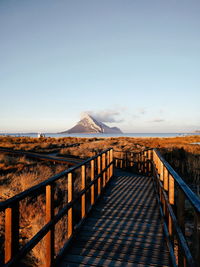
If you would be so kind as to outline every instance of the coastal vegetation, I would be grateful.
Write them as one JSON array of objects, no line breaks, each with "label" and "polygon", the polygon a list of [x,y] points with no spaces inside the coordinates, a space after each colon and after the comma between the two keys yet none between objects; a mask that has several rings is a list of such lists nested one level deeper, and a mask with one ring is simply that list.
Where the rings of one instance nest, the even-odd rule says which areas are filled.
[{"label": "coastal vegetation", "polygon": [[[22,150],[69,158],[70,157],[82,160],[86,159],[109,147],[113,147],[117,151],[127,151],[140,152],[147,148],[158,148],[164,157],[191,187],[196,193],[199,189],[200,181],[200,145],[194,143],[200,142],[200,136],[195,136],[176,137],[166,138],[127,138],[123,137],[95,138],[77,138],[73,137],[59,138],[42,138],[14,137],[4,136],[0,137],[0,147],[15,150]],[[44,161],[10,153],[0,152],[0,201],[3,201],[31,187],[64,170],[69,168],[69,165],[65,163],[55,163]],[[20,206],[20,240],[21,244],[25,244],[45,223],[43,214],[45,213],[45,195],[40,195],[37,200],[34,197],[22,202]],[[44,241],[41,241],[33,250],[32,254],[27,257],[24,263],[27,266],[42,266],[45,257],[44,248]],[[55,213],[67,202],[67,188],[64,179],[56,183],[54,195],[56,202]],[[67,236],[67,228],[64,219],[56,227],[56,252],[58,252]],[[4,216],[0,212],[0,251],[3,251]],[[81,190],[80,181],[80,174],[77,172],[75,176],[75,194]],[[78,205],[75,209],[75,216],[78,216],[79,210]],[[90,180],[89,172],[87,175],[88,181]]]}]

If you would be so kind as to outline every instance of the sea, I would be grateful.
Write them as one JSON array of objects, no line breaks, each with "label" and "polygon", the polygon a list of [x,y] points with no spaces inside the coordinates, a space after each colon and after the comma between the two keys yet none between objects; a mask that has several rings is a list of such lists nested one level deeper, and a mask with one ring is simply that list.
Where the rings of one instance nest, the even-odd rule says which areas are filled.
[{"label": "sea", "polygon": [[[46,137],[53,137],[57,138],[62,137],[78,137],[89,138],[96,137],[100,138],[113,137],[149,137],[154,138],[159,137],[163,138],[172,137],[176,137],[196,135],[200,135],[200,133],[128,133],[112,134],[96,133],[92,134],[86,133],[68,134],[52,133],[41,133]],[[38,137],[38,133],[0,133],[1,136],[8,136],[23,137],[21,136],[28,137]]]}]

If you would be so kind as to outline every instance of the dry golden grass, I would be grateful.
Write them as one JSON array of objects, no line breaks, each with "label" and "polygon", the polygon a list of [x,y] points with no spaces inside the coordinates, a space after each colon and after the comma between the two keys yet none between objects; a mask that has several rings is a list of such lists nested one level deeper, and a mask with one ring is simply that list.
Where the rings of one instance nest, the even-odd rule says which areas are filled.
[{"label": "dry golden grass", "polygon": [[[0,147],[5,147],[15,149],[20,149],[38,152],[51,152],[55,151],[64,156],[72,156],[82,158],[87,158],[109,147],[113,147],[115,150],[132,151],[138,152],[146,148],[159,148],[161,152],[177,171],[184,177],[187,182],[199,181],[200,169],[200,146],[191,144],[191,143],[200,142],[200,136],[185,136],[187,137],[165,138],[127,138],[123,137],[119,138],[73,138],[69,137],[63,138],[44,138],[12,137],[0,137]],[[58,164],[54,165],[50,162],[37,162],[24,157],[17,157],[4,154],[0,154],[0,186],[1,196],[0,200],[4,200],[34,185],[67,168],[67,165],[62,165]],[[45,201],[44,194],[37,197],[24,200],[20,205],[20,240],[23,244],[41,229],[45,222]],[[56,214],[67,201],[67,192],[66,179],[60,179],[55,186],[55,193],[54,197],[56,201],[55,212]],[[45,259],[44,240],[33,249],[33,251],[26,261],[32,266],[41,266]],[[56,254],[66,239],[67,232],[66,217],[56,225]],[[80,172],[76,171],[74,175],[75,185],[75,196],[81,191]],[[3,232],[3,215],[0,214],[0,249],[3,243],[1,236]],[[80,211],[77,204],[76,211],[76,215],[78,219]],[[90,182],[89,168],[87,171],[87,182]],[[78,143],[80,145],[75,147],[66,147],[69,145]]]},{"label": "dry golden grass", "polygon": [[76,143],[78,143],[82,140],[79,138],[70,137],[64,138],[49,138],[51,137],[43,138],[22,137],[1,136],[0,137],[0,147],[16,149],[17,150],[24,150],[42,152],[49,152],[54,149],[59,149],[66,146]]}]

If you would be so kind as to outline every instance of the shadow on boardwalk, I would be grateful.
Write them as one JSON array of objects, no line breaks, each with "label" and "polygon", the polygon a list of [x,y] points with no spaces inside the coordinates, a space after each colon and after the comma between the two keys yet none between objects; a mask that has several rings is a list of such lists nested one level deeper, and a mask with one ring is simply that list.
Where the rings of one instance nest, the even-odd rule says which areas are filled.
[{"label": "shadow on boardwalk", "polygon": [[59,266],[149,266],[170,266],[169,257],[169,253],[165,241],[158,208],[152,181],[150,177],[135,175],[131,173],[117,170],[114,178],[109,184],[104,195],[96,205],[69,249],[64,256]]}]

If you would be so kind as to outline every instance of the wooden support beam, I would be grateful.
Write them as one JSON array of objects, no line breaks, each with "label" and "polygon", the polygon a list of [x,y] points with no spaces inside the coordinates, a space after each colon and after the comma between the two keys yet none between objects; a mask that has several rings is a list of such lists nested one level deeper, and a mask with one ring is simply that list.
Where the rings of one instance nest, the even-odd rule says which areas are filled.
[{"label": "wooden support beam", "polygon": [[[73,183],[73,178],[72,173],[69,173],[68,176],[68,203],[70,203],[73,199],[74,188]],[[71,207],[68,211],[68,239],[72,236],[73,232],[73,208]]]},{"label": "wooden support beam", "polygon": [[160,168],[159,163],[159,159],[156,153],[156,169],[158,174],[160,175]]},{"label": "wooden support beam", "polygon": [[168,178],[169,180],[169,174],[167,169],[164,165],[163,173],[163,177],[164,183],[163,181],[164,190],[168,192],[169,183]]},{"label": "wooden support beam", "polygon": [[123,166],[123,152],[121,152],[121,156],[120,159],[121,157],[120,163],[120,167],[122,170]]},{"label": "wooden support beam", "polygon": [[144,151],[144,161],[146,162],[148,158],[148,151],[146,151],[148,150]]},{"label": "wooden support beam", "polygon": [[[107,151],[106,156],[106,166],[108,166],[110,161],[110,151]],[[107,168],[107,175],[106,184],[109,180],[110,176],[110,168]]]},{"label": "wooden support beam", "polygon": [[131,152],[130,157],[131,162],[130,163],[130,167],[133,167],[133,163],[134,157],[133,159],[134,155],[133,152]]},{"label": "wooden support beam", "polygon": [[149,173],[149,176],[152,176],[153,175],[152,170],[152,163],[153,162],[149,161],[149,165],[148,169]]},{"label": "wooden support beam", "polygon": [[[98,156],[97,163],[97,165],[98,167],[97,166],[98,176],[101,172],[101,156]],[[102,180],[100,176],[98,179],[98,195],[102,194],[101,193],[101,190]]]},{"label": "wooden support beam", "polygon": [[[54,194],[53,185],[47,185],[46,188],[46,223],[50,222],[53,219],[54,215]],[[48,267],[52,266],[54,259],[54,228],[47,233],[46,238],[46,267]]]},{"label": "wooden support beam", "polygon": [[[94,205],[95,201],[95,190],[94,183],[91,187],[91,205]],[[93,181],[95,176],[95,175],[94,160],[91,160],[91,181]]]},{"label": "wooden support beam", "polygon": [[115,159],[115,167],[118,168],[118,159]]},{"label": "wooden support beam", "polygon": [[172,245],[174,243],[173,240],[173,234],[174,236],[173,227],[173,223],[172,219],[170,215],[170,212],[168,215],[168,230],[170,237],[170,238],[172,242]]},{"label": "wooden support beam", "polygon": [[4,262],[7,263],[12,259],[14,255],[18,252],[19,248],[19,204],[17,203],[11,207],[7,208],[5,211],[5,257]]},{"label": "wooden support beam", "polygon": [[[86,214],[86,198],[85,193],[84,193],[81,198],[81,218],[84,218]],[[82,177],[82,190],[84,190],[86,185],[86,166],[84,165],[82,165],[82,173],[81,171],[82,175],[81,175]]]},{"label": "wooden support beam", "polygon": [[110,167],[110,175],[109,179],[113,177],[113,162],[112,164],[113,160],[113,149],[111,149],[110,152],[110,163],[112,163]]},{"label": "wooden support beam", "polygon": [[168,193],[169,203],[172,205],[174,205],[174,178],[169,174],[168,180],[169,184],[168,189]]},{"label": "wooden support beam", "polygon": [[[177,217],[178,223],[182,231],[183,235],[185,235],[185,196],[181,189],[179,188],[178,187],[178,192],[177,209]],[[179,243],[178,250],[178,265],[181,266],[185,266],[185,259],[181,248]]]},{"label": "wooden support beam", "polygon": [[159,171],[160,175],[160,180],[163,181],[163,173],[164,167],[162,161],[159,160],[160,173]]},{"label": "wooden support beam", "polygon": [[198,267],[200,267],[200,214],[195,211],[194,224],[194,245],[195,259]]},{"label": "wooden support beam", "polygon": [[106,173],[105,169],[106,165],[106,156],[104,152],[102,155],[102,164],[103,178],[103,187],[105,187],[106,183]]}]

